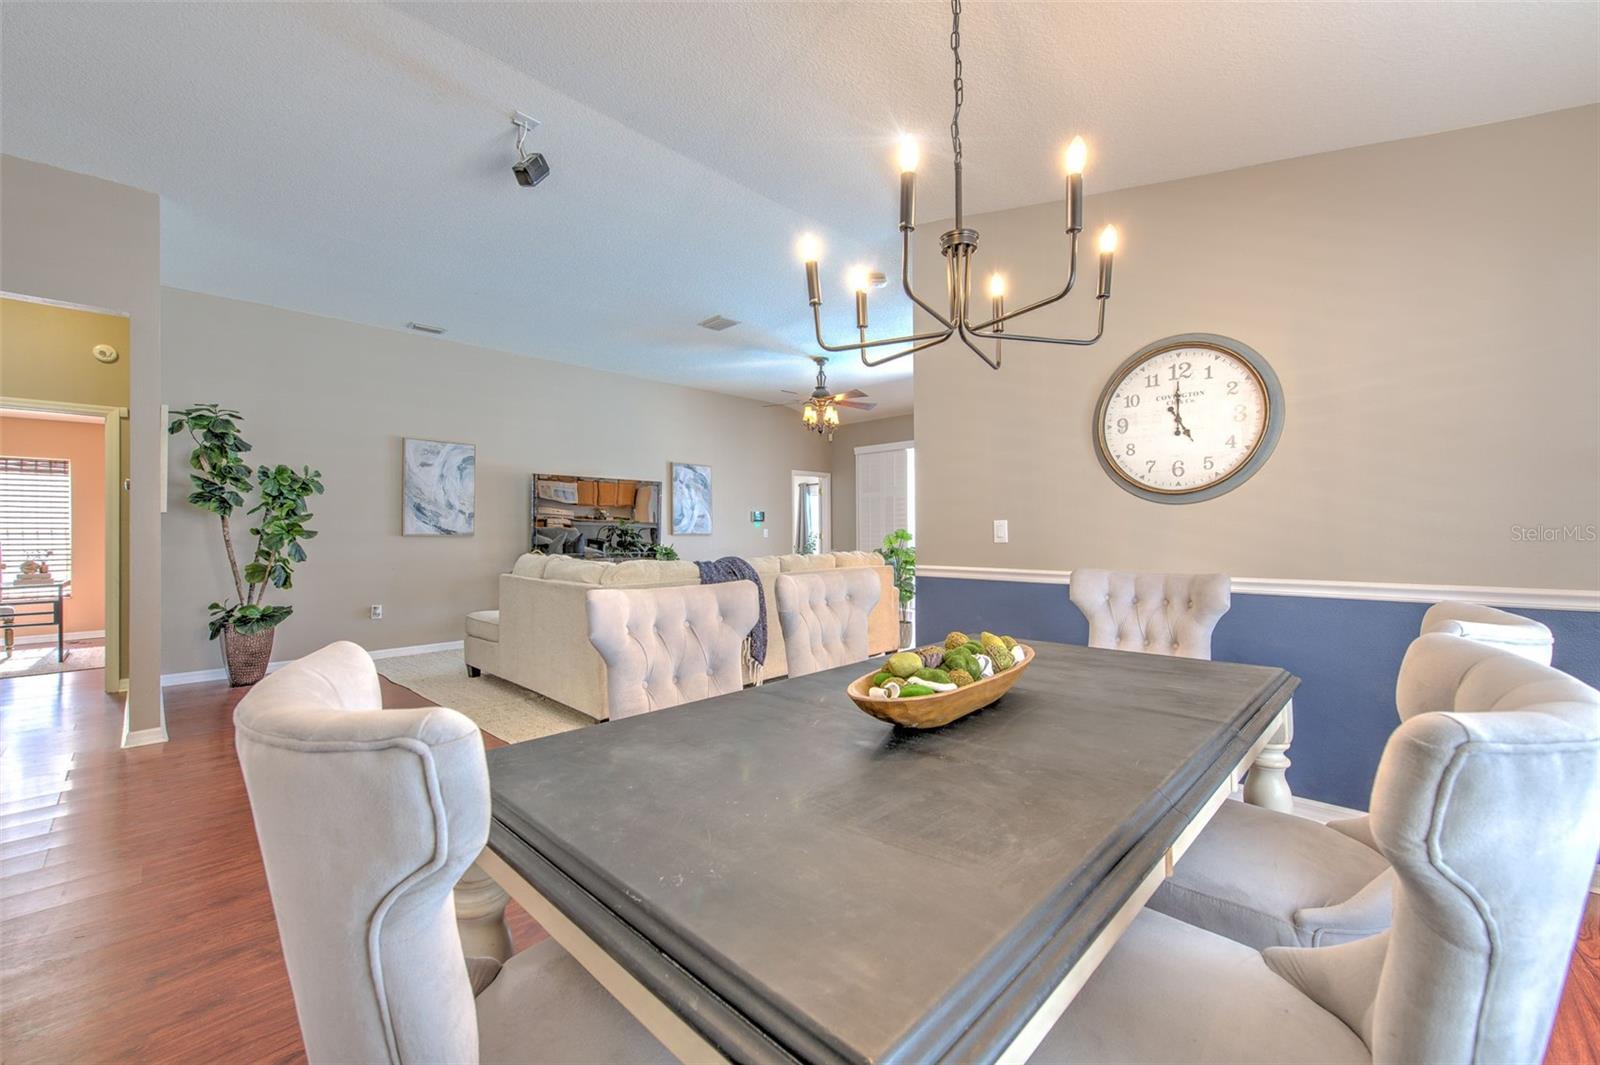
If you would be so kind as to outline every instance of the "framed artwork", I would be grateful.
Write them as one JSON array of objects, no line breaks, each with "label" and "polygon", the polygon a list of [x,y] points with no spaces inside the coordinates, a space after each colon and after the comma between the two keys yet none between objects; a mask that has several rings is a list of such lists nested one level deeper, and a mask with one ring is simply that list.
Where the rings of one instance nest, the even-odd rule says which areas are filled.
[{"label": "framed artwork", "polygon": [[475,506],[475,445],[449,442],[405,438],[403,461],[403,535],[464,536],[474,534]]},{"label": "framed artwork", "polygon": [[709,535],[712,531],[712,486],[710,466],[675,462],[671,466],[672,498],[672,532],[676,535]]}]

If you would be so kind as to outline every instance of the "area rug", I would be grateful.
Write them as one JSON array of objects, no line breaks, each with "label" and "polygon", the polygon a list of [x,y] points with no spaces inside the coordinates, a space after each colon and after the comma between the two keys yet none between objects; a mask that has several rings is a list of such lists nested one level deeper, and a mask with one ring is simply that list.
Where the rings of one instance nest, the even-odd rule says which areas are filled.
[{"label": "area rug", "polygon": [[65,646],[66,661],[57,662],[55,642],[16,646],[9,656],[0,649],[0,678],[9,677],[42,675],[82,670],[103,668],[105,663],[103,640],[68,641]]},{"label": "area rug", "polygon": [[575,710],[509,682],[486,675],[469,679],[461,650],[380,659],[375,662],[379,674],[443,706],[457,710],[475,722],[484,731],[511,744],[595,724],[590,718]]}]

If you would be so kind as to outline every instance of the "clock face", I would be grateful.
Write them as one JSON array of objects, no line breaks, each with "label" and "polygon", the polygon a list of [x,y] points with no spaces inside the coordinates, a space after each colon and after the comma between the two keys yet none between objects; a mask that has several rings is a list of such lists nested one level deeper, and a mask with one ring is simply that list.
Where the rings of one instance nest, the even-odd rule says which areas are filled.
[{"label": "clock face", "polygon": [[1110,381],[1099,403],[1096,433],[1102,464],[1122,486],[1142,496],[1164,502],[1190,502],[1222,493],[1248,477],[1264,461],[1274,442],[1282,411],[1275,377],[1260,356],[1239,343],[1190,337],[1172,339],[1149,346],[1124,363]]}]

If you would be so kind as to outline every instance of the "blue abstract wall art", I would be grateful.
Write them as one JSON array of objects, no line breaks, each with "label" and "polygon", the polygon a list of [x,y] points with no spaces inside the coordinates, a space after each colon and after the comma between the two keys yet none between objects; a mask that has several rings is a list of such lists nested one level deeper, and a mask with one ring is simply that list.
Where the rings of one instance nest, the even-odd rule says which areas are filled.
[{"label": "blue abstract wall art", "polygon": [[475,445],[408,438],[404,440],[403,535],[461,536],[474,534],[475,504]]},{"label": "blue abstract wall art", "polygon": [[675,462],[672,466],[672,509],[673,519],[672,532],[677,535],[709,535],[712,531],[712,491],[710,466]]}]

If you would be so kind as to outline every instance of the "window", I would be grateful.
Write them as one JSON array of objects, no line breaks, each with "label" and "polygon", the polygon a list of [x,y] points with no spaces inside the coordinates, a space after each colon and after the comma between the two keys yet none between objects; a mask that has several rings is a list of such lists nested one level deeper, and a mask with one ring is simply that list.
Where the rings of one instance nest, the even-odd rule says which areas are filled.
[{"label": "window", "polygon": [[64,581],[71,579],[71,485],[70,462],[63,460],[0,456],[0,554],[4,558],[6,580],[15,580],[20,573],[22,564],[30,559],[47,561],[54,578]]}]

